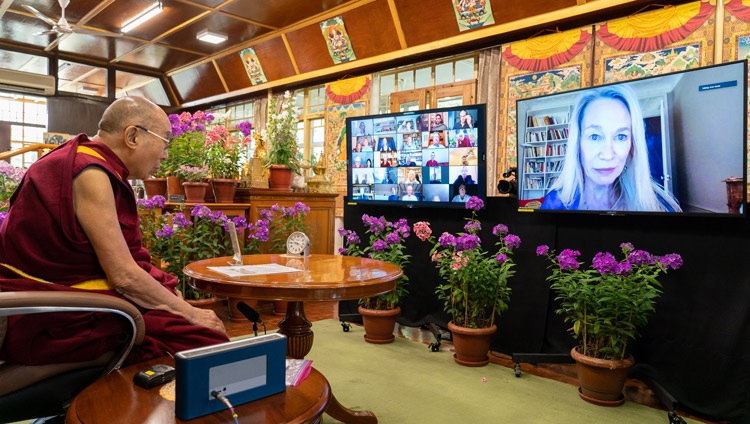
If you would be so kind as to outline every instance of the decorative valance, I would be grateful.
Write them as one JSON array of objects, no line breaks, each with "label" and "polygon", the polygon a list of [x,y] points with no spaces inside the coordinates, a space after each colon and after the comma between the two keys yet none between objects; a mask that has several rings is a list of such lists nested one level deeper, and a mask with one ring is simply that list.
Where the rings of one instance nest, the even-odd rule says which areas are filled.
[{"label": "decorative valance", "polygon": [[325,87],[326,95],[329,99],[338,104],[351,104],[362,98],[368,91],[371,84],[371,80],[369,76],[349,78],[330,83]]},{"label": "decorative valance", "polygon": [[504,59],[518,69],[537,72],[556,68],[560,65],[569,61],[579,53],[591,39],[591,33],[582,29],[575,29],[513,43],[508,46],[502,53]]},{"label": "decorative valance", "polygon": [[598,38],[604,43],[614,48],[625,51],[647,52],[661,49],[669,45],[683,40],[705,22],[715,10],[715,6],[709,1],[702,1],[676,6],[669,6],[661,10],[631,16],[603,24],[596,32]]},{"label": "decorative valance", "polygon": [[725,2],[725,10],[737,18],[743,21],[750,22],[750,0],[729,0]]}]

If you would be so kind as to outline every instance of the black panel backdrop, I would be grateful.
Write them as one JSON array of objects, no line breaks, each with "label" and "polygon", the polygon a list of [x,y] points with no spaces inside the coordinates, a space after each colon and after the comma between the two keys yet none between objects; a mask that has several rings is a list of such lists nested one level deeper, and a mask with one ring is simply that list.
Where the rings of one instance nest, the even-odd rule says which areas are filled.
[{"label": "black panel backdrop", "polygon": [[80,133],[85,133],[91,136],[95,135],[97,131],[99,121],[105,109],[109,106],[109,102],[105,100],[97,101],[75,97],[55,97],[47,98],[49,122],[48,127],[50,132],[65,133],[74,136]]},{"label": "black panel backdrop", "polygon": [[[498,223],[506,224],[511,232],[520,236],[523,243],[515,255],[517,273],[511,283],[513,291],[509,310],[498,319],[498,331],[493,340],[493,349],[505,353],[567,353],[574,344],[561,318],[554,313],[555,305],[545,280],[548,274],[546,258],[536,257],[535,248],[543,243],[558,251],[567,248],[579,249],[586,264],[601,249],[618,255],[620,243],[627,241],[654,254],[677,253],[683,256],[684,266],[662,278],[664,293],[657,305],[657,310],[640,338],[628,348],[638,361],[631,375],[640,378],[653,378],[668,390],[688,412],[710,419],[729,420],[733,423],[750,422],[750,277],[746,264],[750,257],[750,245],[747,241],[750,225],[747,219],[671,216],[608,216],[571,214],[517,213],[513,198],[490,198],[480,216],[484,231],[483,239],[488,247],[495,242],[490,229]],[[447,317],[433,291],[439,275],[428,259],[429,246],[412,235],[406,243],[413,259],[406,273],[411,281],[409,295],[402,304],[401,325],[416,326],[431,322],[445,327]],[[460,231],[468,214],[466,210],[386,207],[350,205],[345,202],[344,226],[365,235],[360,216],[364,213],[393,220],[406,217],[410,224],[422,220],[430,221],[434,233]]]}]

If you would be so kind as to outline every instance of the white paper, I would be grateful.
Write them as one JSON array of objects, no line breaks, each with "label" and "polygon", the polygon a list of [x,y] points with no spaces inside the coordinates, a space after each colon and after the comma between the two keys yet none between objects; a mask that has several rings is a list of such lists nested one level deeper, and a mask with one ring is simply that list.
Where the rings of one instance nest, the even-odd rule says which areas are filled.
[{"label": "white paper", "polygon": [[274,274],[280,273],[301,272],[299,269],[289,267],[277,264],[261,264],[259,265],[222,266],[206,267],[211,270],[231,277]]}]

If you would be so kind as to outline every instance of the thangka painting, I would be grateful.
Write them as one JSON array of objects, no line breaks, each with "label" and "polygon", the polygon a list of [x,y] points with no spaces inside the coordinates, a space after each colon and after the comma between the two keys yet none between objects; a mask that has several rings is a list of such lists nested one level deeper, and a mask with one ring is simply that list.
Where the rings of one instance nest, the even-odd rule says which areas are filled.
[{"label": "thangka painting", "polygon": [[252,84],[255,85],[266,83],[267,79],[263,71],[262,67],[254,50],[252,47],[243,50],[239,53],[248,76]]},{"label": "thangka painting", "polygon": [[651,52],[613,57],[604,59],[604,83],[611,83],[679,71],[700,67],[700,54],[701,48],[700,44],[690,44]]},{"label": "thangka painting", "polygon": [[347,152],[345,119],[350,117],[363,116],[367,114],[367,103],[357,103],[331,106],[328,110],[326,133],[328,137],[326,151],[329,152],[328,157],[329,164],[340,163],[345,163],[347,159]]},{"label": "thangka painting", "polygon": [[694,2],[682,5],[667,7],[660,10],[639,14],[597,25],[595,31],[597,42],[594,61],[598,66],[594,75],[594,85],[599,85],[706,66],[713,64],[714,45],[713,41],[714,35],[713,20],[716,7],[708,2]]},{"label": "thangka painting", "polygon": [[339,16],[320,23],[321,29],[327,43],[329,52],[335,64],[352,61],[356,59],[349,37],[346,31],[342,17]]},{"label": "thangka painting", "polygon": [[485,26],[490,25],[495,23],[490,1],[484,0],[453,0],[453,4],[457,22],[460,31],[464,31]]},{"label": "thangka painting", "polygon": [[503,46],[501,69],[501,105],[500,116],[505,116],[505,121],[500,123],[497,151],[497,170],[505,170],[517,166],[518,145],[517,141],[516,100],[525,98],[577,89],[587,85],[590,78],[593,54],[591,28],[583,28],[537,37]]}]

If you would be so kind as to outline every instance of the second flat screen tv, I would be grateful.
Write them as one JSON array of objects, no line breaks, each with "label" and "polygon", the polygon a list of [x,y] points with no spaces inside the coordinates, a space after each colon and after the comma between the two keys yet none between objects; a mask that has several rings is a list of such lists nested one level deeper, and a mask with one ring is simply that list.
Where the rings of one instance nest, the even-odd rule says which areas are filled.
[{"label": "second flat screen tv", "polygon": [[356,117],[346,119],[348,154],[348,201],[363,204],[388,204],[409,207],[465,207],[464,203],[473,195],[485,200],[486,194],[485,151],[486,147],[485,108],[484,104]]},{"label": "second flat screen tv", "polygon": [[743,216],[746,197],[747,79],[746,61],[740,61],[635,80],[623,81],[601,86],[525,99],[517,100],[518,142],[518,207],[523,211],[568,212],[610,214],[645,214]]}]

